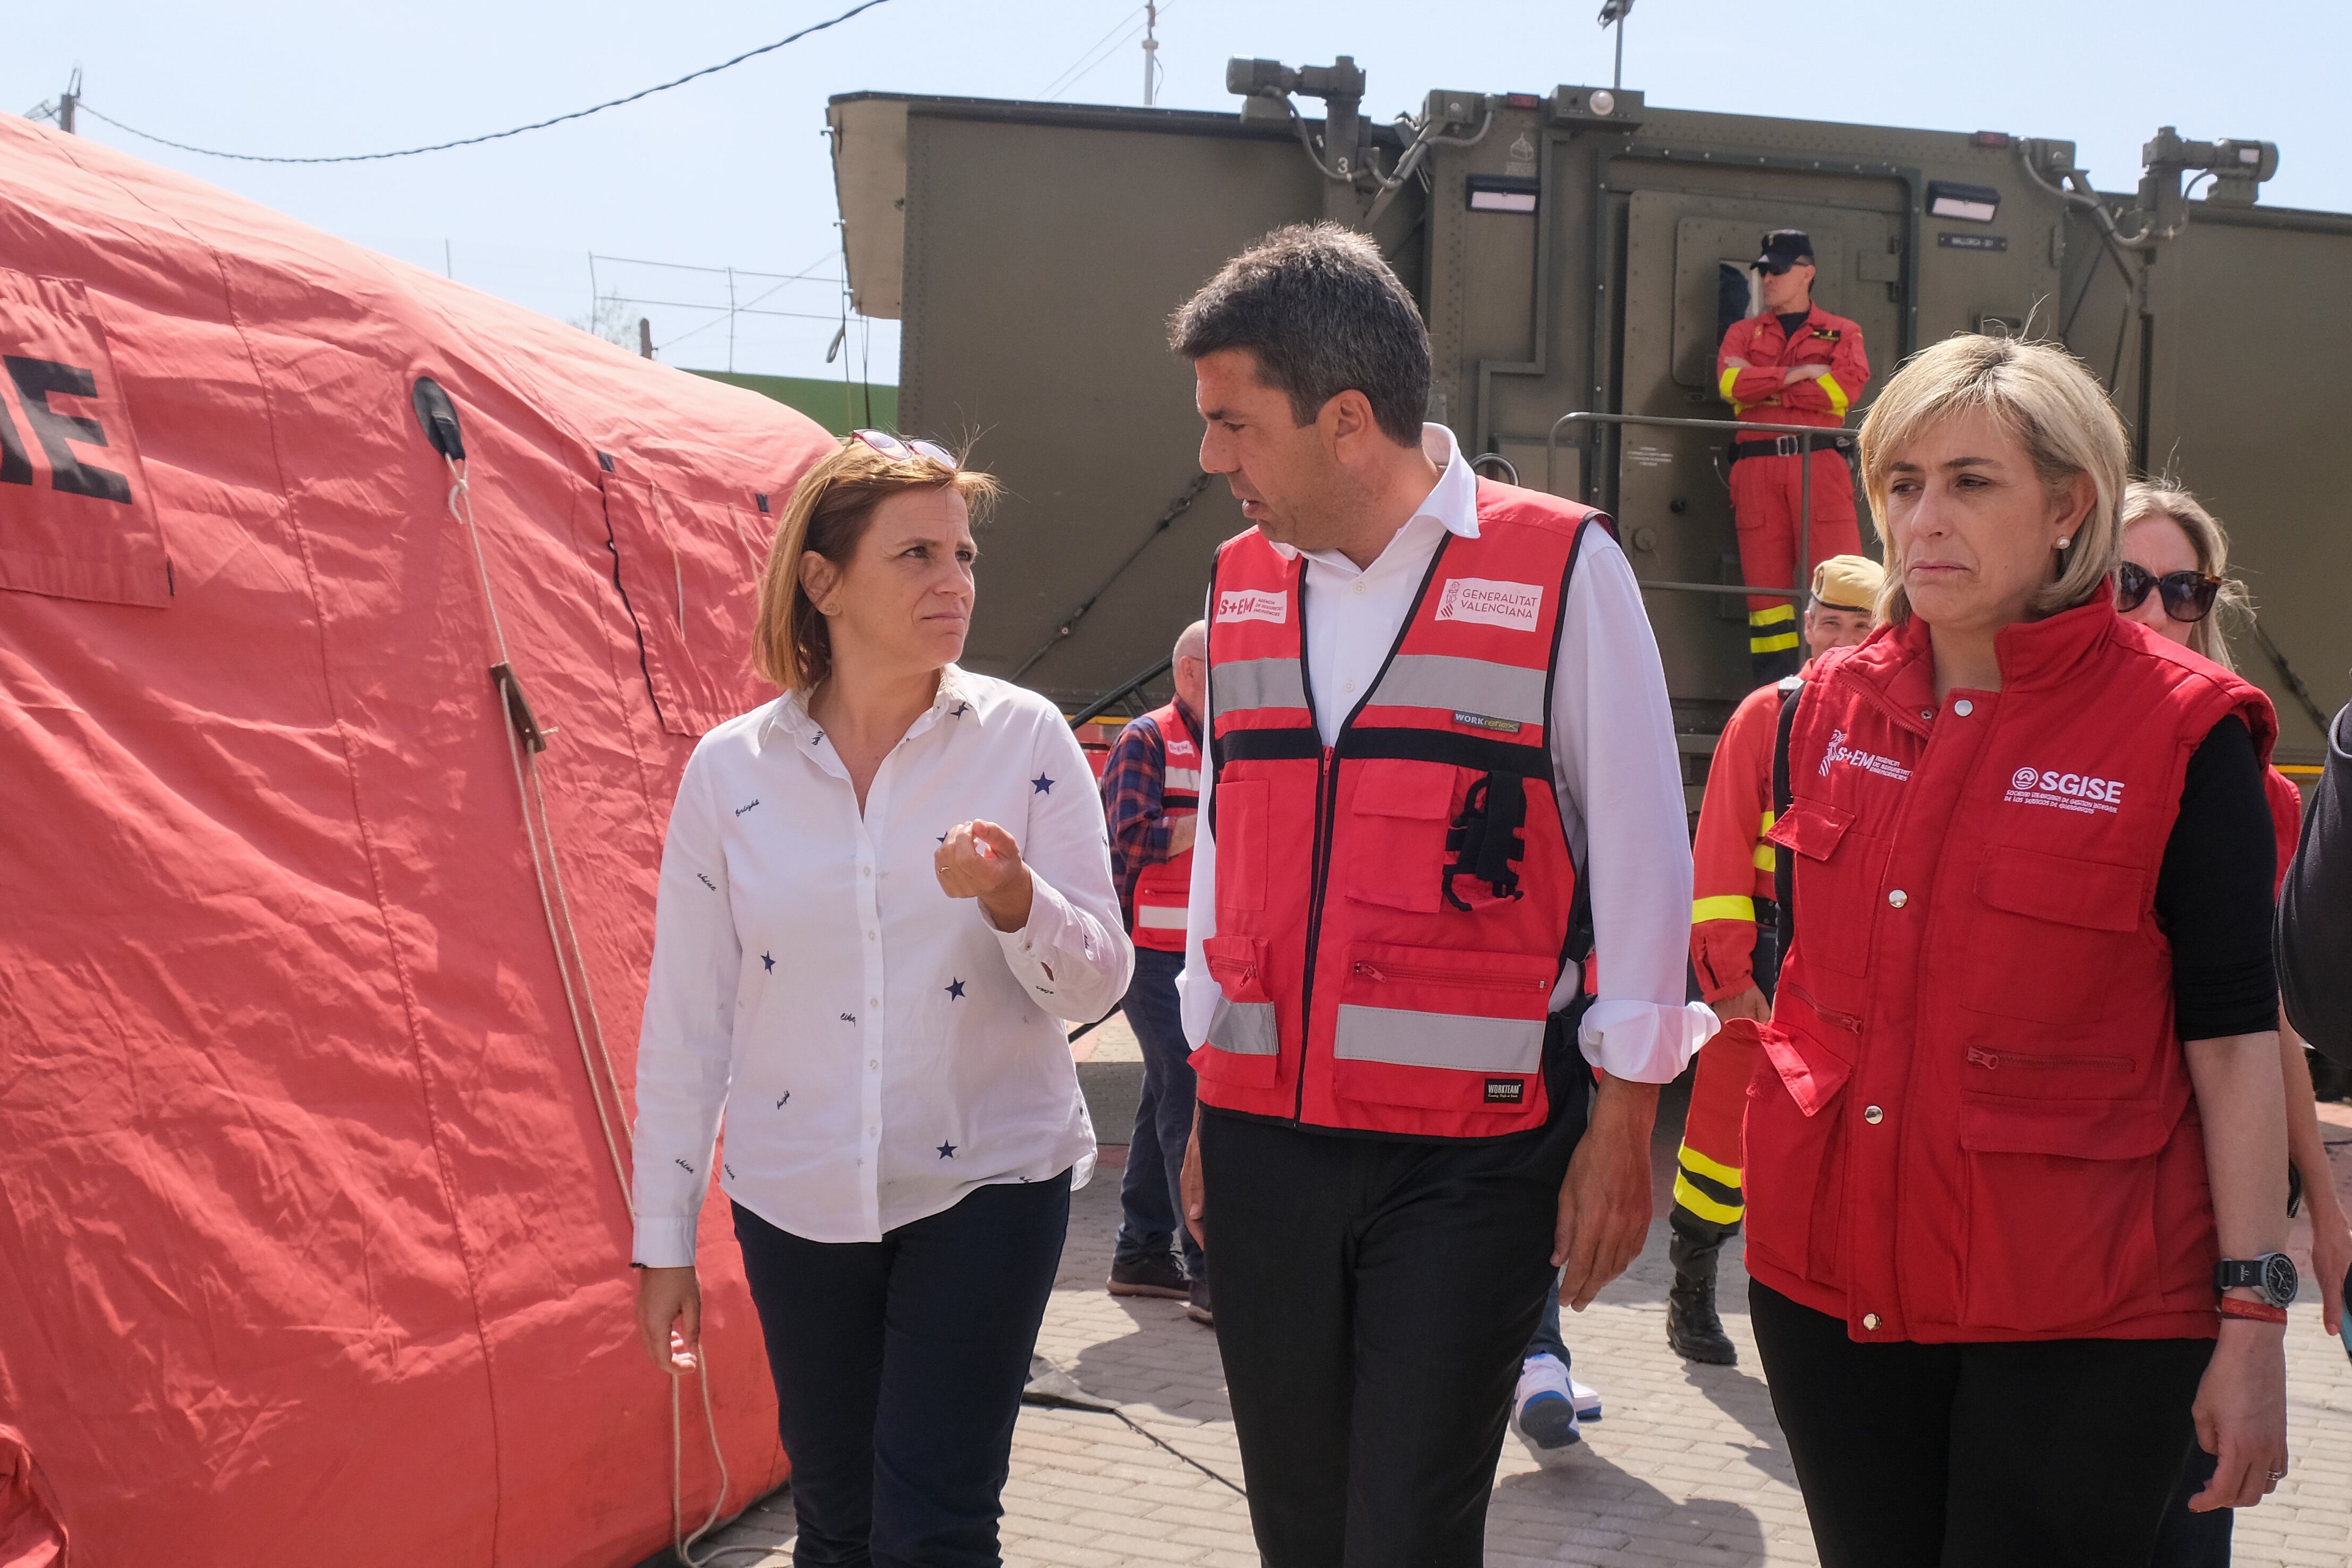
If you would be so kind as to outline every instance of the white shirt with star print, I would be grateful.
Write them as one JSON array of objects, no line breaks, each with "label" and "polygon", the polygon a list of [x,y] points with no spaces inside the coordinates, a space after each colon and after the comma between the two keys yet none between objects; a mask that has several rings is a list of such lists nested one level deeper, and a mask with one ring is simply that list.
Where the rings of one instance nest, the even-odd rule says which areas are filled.
[{"label": "white shirt with star print", "polygon": [[[713,728],[684,770],[664,847],[652,966],[638,1054],[634,1260],[653,1267],[689,1264],[712,1165],[728,1196],[781,1229],[819,1242],[877,1241],[889,1229],[949,1208],[978,1186],[1091,1175],[1097,1147],[1062,1021],[1096,1019],[1118,1004],[1132,971],[1093,776],[1061,713],[1037,694],[948,666],[936,699],[879,766],[862,816],[845,766],[794,694]],[[997,822],[1018,841],[1035,883],[1031,918],[1020,932],[997,933],[972,899],[950,900],[937,882],[933,854],[950,827],[973,818]]]}]

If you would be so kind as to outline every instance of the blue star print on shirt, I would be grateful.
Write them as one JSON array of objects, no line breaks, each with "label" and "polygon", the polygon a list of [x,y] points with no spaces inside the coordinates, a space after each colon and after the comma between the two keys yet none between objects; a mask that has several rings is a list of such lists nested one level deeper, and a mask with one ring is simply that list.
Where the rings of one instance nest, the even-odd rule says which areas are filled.
[{"label": "blue star print on shirt", "polygon": [[1055,780],[1042,774],[1032,781],[1034,792],[1048,795]]},{"label": "blue star print on shirt", "polygon": [[956,1146],[950,1143],[944,1142],[937,1147],[940,1158],[946,1159],[954,1158],[956,1151]]},{"label": "blue star print on shirt", "polygon": [[763,952],[761,957],[765,971],[772,972],[774,966],[774,961],[771,954]]},{"label": "blue star print on shirt", "polygon": [[953,999],[963,999],[965,992],[965,983],[960,977],[955,979],[945,989],[948,995]]}]

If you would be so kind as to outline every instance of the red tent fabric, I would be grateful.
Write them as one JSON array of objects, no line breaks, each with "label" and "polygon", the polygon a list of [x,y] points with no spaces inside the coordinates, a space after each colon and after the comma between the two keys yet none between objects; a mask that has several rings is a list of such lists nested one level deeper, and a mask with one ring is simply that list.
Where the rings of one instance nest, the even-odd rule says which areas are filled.
[{"label": "red tent fabric", "polygon": [[[633,1339],[626,1204],[606,1139],[625,1140],[659,844],[676,780],[698,733],[762,697],[745,664],[754,572],[793,480],[831,442],[808,420],[758,395],[687,375],[90,142],[0,118],[0,1419],[22,1434],[4,1542],[39,1563],[41,1534],[70,1533],[74,1566],[631,1564],[667,1546],[671,1533],[671,1388]],[[783,1475],[758,1330],[717,1203],[705,1215],[706,1336],[731,1511]],[[551,737],[534,766],[555,860],[535,862],[500,695],[486,576],[521,690]],[[420,376],[444,387],[460,424],[482,565],[450,506],[453,470],[428,441],[413,401]],[[719,1490],[696,1387],[683,1388],[686,1515],[698,1522]],[[559,871],[583,963],[569,999],[539,881]],[[53,1496],[56,1530],[25,1511]]]}]

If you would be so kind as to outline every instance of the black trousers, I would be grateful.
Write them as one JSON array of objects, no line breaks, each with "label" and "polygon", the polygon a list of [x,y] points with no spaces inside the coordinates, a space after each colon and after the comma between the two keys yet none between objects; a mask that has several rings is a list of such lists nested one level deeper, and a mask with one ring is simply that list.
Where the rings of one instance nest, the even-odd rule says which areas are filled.
[{"label": "black trousers", "polygon": [[1181,1220],[1181,1171],[1194,1117],[1195,1080],[1183,1031],[1176,981],[1184,967],[1184,954],[1137,947],[1134,974],[1121,1008],[1138,1040],[1143,1060],[1144,1078],[1121,1183],[1122,1221],[1115,1245],[1116,1262],[1137,1263],[1181,1249],[1188,1275],[1198,1278],[1203,1270],[1202,1252]]},{"label": "black trousers", "polygon": [[890,1230],[877,1243],[818,1243],[779,1229],[739,1205],[732,1211],[751,1291],[762,1327],[779,1404],[780,1436],[792,1464],[799,1568],[994,1568],[1001,1561],[996,1530],[1021,1393],[1063,1247],[1071,1197],[1068,1172],[1048,1181],[980,1186],[950,1209]]},{"label": "black trousers", "polygon": [[1549,1281],[1559,1187],[1583,1121],[1589,1077],[1565,1073],[1571,1098],[1546,1130],[1493,1142],[1415,1142],[1330,1134],[1205,1110],[1200,1129],[1217,1332],[1244,1465],[1255,1534],[1266,1568],[1478,1568],[1489,1495],[1517,1375]]},{"label": "black trousers", "polygon": [[1791,1453],[1823,1568],[2147,1568],[2178,1479],[2195,1442],[2190,1406],[2213,1344],[2210,1340],[2076,1340],[1999,1343],[1854,1343],[1843,1322],[1751,1281],[1751,1320],[1775,1408]]}]

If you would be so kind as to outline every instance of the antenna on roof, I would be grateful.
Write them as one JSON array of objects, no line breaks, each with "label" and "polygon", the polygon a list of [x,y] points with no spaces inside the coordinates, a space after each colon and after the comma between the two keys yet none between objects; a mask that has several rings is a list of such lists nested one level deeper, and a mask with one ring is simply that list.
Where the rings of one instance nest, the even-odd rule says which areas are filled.
[{"label": "antenna on roof", "polygon": [[1143,103],[1146,108],[1155,106],[1158,68],[1156,58],[1156,22],[1157,0],[1146,0],[1145,7],[1147,17],[1142,47],[1144,57],[1144,78]]},{"label": "antenna on roof", "polygon": [[1623,23],[1635,0],[1604,0],[1598,20],[1600,26],[1606,27],[1615,26],[1615,63],[1612,88],[1622,92],[1622,78]]}]

